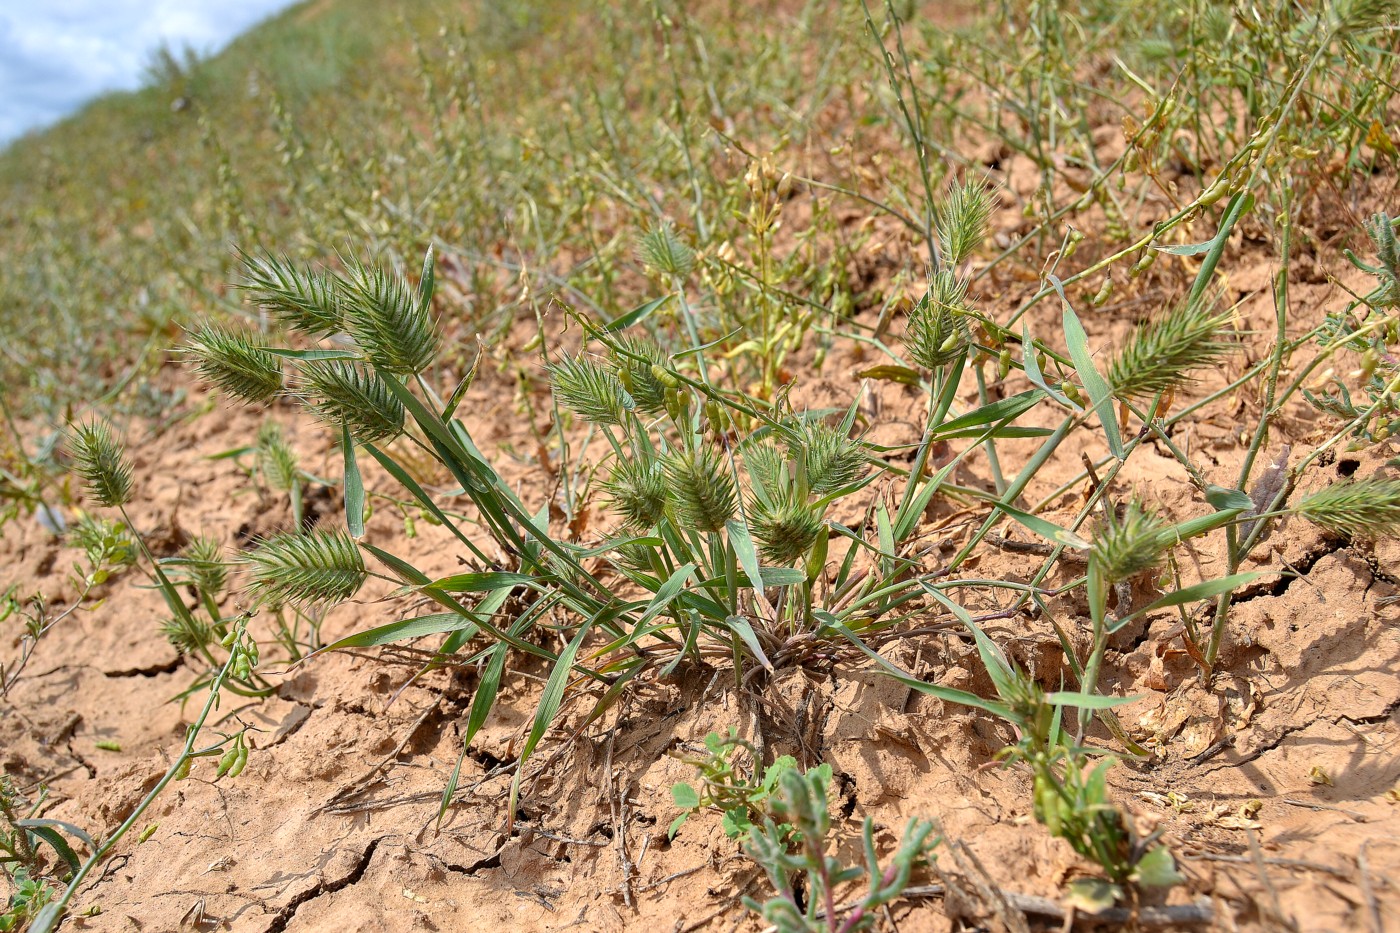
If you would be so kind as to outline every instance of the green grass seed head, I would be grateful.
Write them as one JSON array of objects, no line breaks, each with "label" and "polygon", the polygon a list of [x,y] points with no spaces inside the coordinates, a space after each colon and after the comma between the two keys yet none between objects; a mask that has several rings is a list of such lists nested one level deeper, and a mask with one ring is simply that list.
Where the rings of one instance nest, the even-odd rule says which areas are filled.
[{"label": "green grass seed head", "polygon": [[968,261],[985,240],[992,208],[992,198],[987,189],[980,182],[970,181],[952,186],[935,210],[935,227],[946,270],[955,270]]},{"label": "green grass seed head", "polygon": [[290,491],[298,478],[298,468],[297,457],[285,440],[280,423],[273,421],[267,421],[260,427],[256,447],[256,455],[258,467],[268,485],[280,491]]},{"label": "green grass seed head", "polygon": [[547,367],[551,384],[556,396],[561,404],[590,423],[601,425],[622,424],[628,411],[636,406],[634,399],[624,387],[618,374],[587,355],[581,354],[574,356],[565,356]]},{"label": "green grass seed head", "polygon": [[284,533],[267,538],[248,557],[252,570],[252,587],[261,602],[275,604],[305,604],[343,601],[354,596],[368,576],[360,551],[348,534],[340,530],[319,530],[310,534]]},{"label": "green grass seed head", "polygon": [[1219,337],[1228,317],[1213,314],[1207,302],[1183,302],[1164,315],[1136,330],[1130,340],[1108,367],[1108,381],[1114,393],[1123,398],[1147,398],[1176,387],[1187,381],[1191,372],[1215,363],[1232,349],[1232,344]]},{"label": "green grass seed head", "polygon": [[357,441],[370,443],[394,437],[403,432],[405,416],[403,405],[377,373],[351,361],[333,359],[312,361],[305,364],[301,370],[304,401],[317,417],[333,427],[346,426]]},{"label": "green grass seed head", "polygon": [[[667,387],[656,376],[654,369],[665,367],[666,354],[657,342],[646,336],[622,335],[617,338],[618,345],[629,354],[613,353],[611,363],[623,387],[633,400],[637,410],[650,414],[659,414],[665,411],[665,393]],[[633,357],[643,357],[642,361]]]},{"label": "green grass seed head", "polygon": [[280,394],[283,388],[283,374],[280,361],[266,346],[259,336],[244,330],[222,325],[206,325],[189,336],[189,348],[196,360],[195,367],[200,376],[225,393],[248,403],[266,403]]},{"label": "green grass seed head", "polygon": [[682,279],[690,275],[695,266],[695,252],[677,236],[673,228],[668,225],[661,225],[641,235],[638,239],[636,249],[637,258],[649,269],[655,272]]},{"label": "green grass seed head", "polygon": [[826,529],[819,510],[800,500],[791,486],[775,496],[765,498],[754,497],[751,504],[749,524],[758,543],[760,553],[768,563],[778,566],[792,566],[804,558]]},{"label": "green grass seed head", "polygon": [[1129,503],[1122,517],[1109,519],[1094,540],[1090,556],[1109,582],[1123,581],[1154,568],[1165,554],[1164,524],[1158,516],[1135,500]]},{"label": "green grass seed head", "polygon": [[217,540],[208,536],[200,536],[193,539],[185,549],[183,555],[190,580],[202,591],[209,594],[217,594],[223,591],[227,582],[227,565],[223,559],[223,547]]},{"label": "green grass seed head", "polygon": [[269,255],[256,257],[239,249],[238,256],[244,270],[245,281],[238,286],[248,294],[255,304],[287,326],[311,337],[329,336],[343,330],[343,311],[345,283],[326,271],[309,271],[296,268],[286,258]]},{"label": "green grass seed head", "polygon": [[869,467],[869,459],[861,444],[823,421],[812,421],[803,426],[802,447],[806,466],[809,488],[814,494],[824,495],[855,482],[865,475]]},{"label": "green grass seed head", "polygon": [[74,426],[69,439],[70,450],[75,460],[75,470],[85,483],[89,495],[105,507],[121,507],[130,500],[132,485],[132,466],[110,426],[102,421],[93,419]]},{"label": "green grass seed head", "polygon": [[934,370],[952,361],[967,347],[971,340],[965,320],[966,312],[965,304],[966,286],[950,271],[945,269],[935,273],[929,289],[910,313],[906,342],[909,353],[918,364],[928,370]]},{"label": "green grass seed head", "polygon": [[1337,483],[1304,498],[1297,506],[1297,511],[1310,521],[1331,532],[1344,537],[1369,537],[1400,534],[1400,480],[1372,478],[1353,482]]},{"label": "green grass seed head", "polygon": [[737,496],[732,478],[710,446],[699,445],[693,449],[674,452],[663,460],[663,471],[668,484],[667,492],[675,520],[682,527],[709,533],[721,531],[737,509]]},{"label": "green grass seed head", "polygon": [[402,376],[416,376],[431,365],[439,350],[439,340],[429,309],[401,276],[381,269],[358,266],[351,279],[345,306],[346,328],[376,368],[386,373]]},{"label": "green grass seed head", "polygon": [[667,484],[659,463],[648,459],[618,460],[605,487],[611,498],[610,506],[619,512],[630,525],[640,528],[652,528],[664,518],[667,499]]}]

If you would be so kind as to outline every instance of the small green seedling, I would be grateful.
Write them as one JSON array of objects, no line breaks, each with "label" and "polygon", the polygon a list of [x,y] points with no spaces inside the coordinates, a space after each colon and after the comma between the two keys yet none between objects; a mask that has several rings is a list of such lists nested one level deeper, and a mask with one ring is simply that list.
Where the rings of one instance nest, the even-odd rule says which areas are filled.
[{"label": "small green seedling", "polygon": [[[731,727],[726,738],[712,732],[703,740],[709,754],[704,758],[677,757],[700,770],[699,789],[687,782],[677,782],[671,789],[673,799],[683,812],[669,825],[668,836],[673,839],[681,825],[692,815],[705,808],[714,807],[723,811],[722,827],[728,839],[736,839],[744,836],[771,811],[770,801],[777,791],[782,774],[798,769],[796,759],[791,756],[782,756],[766,767],[760,780],[752,768],[747,769],[740,763],[743,756],[756,763],[758,755],[752,744],[738,737],[736,728]],[[828,781],[831,773],[830,765],[821,765],[817,770],[823,770]],[[783,823],[779,828],[785,836],[792,827]]]}]

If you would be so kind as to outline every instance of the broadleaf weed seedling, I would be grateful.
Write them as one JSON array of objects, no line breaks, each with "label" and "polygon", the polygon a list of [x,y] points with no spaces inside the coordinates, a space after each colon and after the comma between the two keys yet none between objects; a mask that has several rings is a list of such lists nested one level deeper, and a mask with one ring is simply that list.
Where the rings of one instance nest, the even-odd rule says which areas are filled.
[{"label": "broadleaf weed seedling", "polygon": [[[668,827],[668,836],[673,837],[688,818],[704,809],[714,807],[722,812],[722,829],[730,840],[746,836],[766,817],[774,813],[770,802],[778,792],[782,774],[797,768],[797,760],[791,756],[781,756],[758,772],[758,750],[750,743],[738,737],[737,730],[731,727],[726,737],[712,732],[703,739],[707,754],[702,759],[673,752],[671,756],[699,770],[699,788],[685,781],[672,785],[671,792],[673,801],[682,811]],[[830,765],[823,765],[827,781],[831,772]],[[790,832],[792,827],[783,823],[777,829]],[[747,768],[742,761],[743,757],[748,759]]]},{"label": "broadleaf weed seedling", "polygon": [[[743,903],[782,933],[845,933],[872,928],[879,908],[897,899],[905,889],[912,872],[940,842],[931,823],[911,817],[888,864],[881,866],[875,846],[873,821],[867,816],[862,827],[864,866],[844,866],[839,858],[827,854],[831,824],[826,791],[830,780],[829,765],[802,772],[794,768],[782,772],[778,780],[780,793],[771,798],[772,814],[750,828],[743,848],[768,876],[778,896],[761,903],[746,896]],[[838,906],[838,890],[862,877],[868,878],[868,890],[850,907]],[[800,874],[806,883],[800,887],[794,880]]]}]

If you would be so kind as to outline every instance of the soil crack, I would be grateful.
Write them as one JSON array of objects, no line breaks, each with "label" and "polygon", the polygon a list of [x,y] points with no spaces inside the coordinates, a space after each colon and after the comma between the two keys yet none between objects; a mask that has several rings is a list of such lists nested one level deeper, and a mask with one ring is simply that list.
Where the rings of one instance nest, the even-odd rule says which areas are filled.
[{"label": "soil crack", "polygon": [[103,675],[108,678],[155,677],[164,674],[174,673],[183,663],[183,656],[176,655],[172,660],[144,667],[110,671],[103,671]]},{"label": "soil crack", "polygon": [[371,840],[349,873],[339,879],[332,881],[323,880],[314,887],[296,896],[278,912],[272,923],[267,929],[267,933],[283,933],[301,907],[308,902],[324,895],[334,893],[358,882],[364,875],[380,843],[390,837],[386,835],[377,837]]}]

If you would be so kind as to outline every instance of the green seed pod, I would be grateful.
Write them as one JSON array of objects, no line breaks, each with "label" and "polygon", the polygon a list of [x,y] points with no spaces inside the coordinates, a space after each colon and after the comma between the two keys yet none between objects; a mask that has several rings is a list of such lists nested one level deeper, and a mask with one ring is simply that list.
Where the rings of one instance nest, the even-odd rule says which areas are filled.
[{"label": "green seed pod", "polygon": [[1091,300],[1091,305],[1095,307],[1100,307],[1105,304],[1111,295],[1113,288],[1113,280],[1111,274],[1105,276],[1104,280],[1101,287]]},{"label": "green seed pod", "polygon": [[679,424],[685,423],[688,419],[690,400],[690,394],[673,388],[667,388],[665,392],[665,408],[672,420]]},{"label": "green seed pod", "polygon": [[240,775],[246,766],[249,756],[249,750],[246,745],[240,744],[237,749],[237,753],[234,762],[227,772],[227,776],[231,779],[236,778]]},{"label": "green seed pod", "polygon": [[1011,352],[1009,347],[1003,347],[998,356],[997,379],[1002,380],[1006,378],[1010,372],[1012,364],[1012,359]]},{"label": "green seed pod", "polygon": [[1156,262],[1157,254],[1155,250],[1147,250],[1144,254],[1131,268],[1129,274],[1131,278],[1136,278],[1151,267]]},{"label": "green seed pod", "polygon": [[221,756],[218,762],[218,767],[216,773],[216,779],[224,777],[230,771],[238,759],[239,753],[239,747],[236,743],[229,747]]},{"label": "green seed pod", "polygon": [[187,779],[190,774],[193,762],[193,758],[187,757],[181,760],[173,775],[173,779],[178,781]]},{"label": "green seed pod", "polygon": [[681,384],[679,379],[673,374],[661,366],[653,364],[650,369],[652,377],[666,388],[674,390],[679,388]]}]

